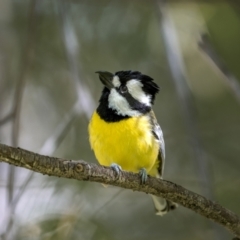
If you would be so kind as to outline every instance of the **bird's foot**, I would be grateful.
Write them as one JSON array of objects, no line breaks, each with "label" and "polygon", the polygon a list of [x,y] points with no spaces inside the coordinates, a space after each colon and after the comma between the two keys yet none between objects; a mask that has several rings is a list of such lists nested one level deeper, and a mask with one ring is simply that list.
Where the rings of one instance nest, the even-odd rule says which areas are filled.
[{"label": "bird's foot", "polygon": [[147,172],[145,168],[141,168],[139,172],[140,178],[140,180],[141,184],[145,184],[147,180],[148,177]]},{"label": "bird's foot", "polygon": [[121,166],[115,163],[112,163],[110,167],[116,172],[118,179],[120,175],[120,174],[122,171],[122,170]]}]

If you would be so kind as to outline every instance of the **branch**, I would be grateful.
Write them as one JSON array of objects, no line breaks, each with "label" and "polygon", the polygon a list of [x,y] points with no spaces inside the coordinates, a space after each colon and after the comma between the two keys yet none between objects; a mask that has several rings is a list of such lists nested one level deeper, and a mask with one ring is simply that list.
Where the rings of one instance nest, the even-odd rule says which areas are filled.
[{"label": "branch", "polygon": [[[17,146],[19,140],[20,120],[22,101],[25,87],[26,79],[26,74],[29,69],[33,55],[33,43],[35,39],[35,32],[36,14],[37,0],[30,0],[29,18],[29,22],[27,40],[26,44],[22,53],[21,66],[19,74],[17,76],[17,84],[14,96],[12,115],[13,121],[11,137],[11,141],[13,146]],[[14,190],[15,180],[15,174],[16,176],[15,169],[10,165],[8,176],[8,194],[7,196],[10,207],[14,198],[15,188]],[[8,235],[12,227],[13,223],[13,218],[7,225],[6,231],[3,235],[3,240],[7,239],[7,235]]]},{"label": "branch", "polygon": [[10,113],[1,119],[0,120],[0,126],[1,126],[7,123],[12,119],[14,114],[12,112]]},{"label": "branch", "polygon": [[[46,140],[40,150],[41,155],[42,154],[49,155],[53,154],[55,150],[56,150],[63,140],[70,129],[79,111],[78,101],[76,101],[76,102],[66,115],[63,117],[61,122],[56,128],[53,132],[51,136]],[[19,190],[15,195],[13,199],[6,210],[6,215],[4,220],[7,224],[7,230],[10,229],[11,225],[12,225],[13,221],[14,212],[22,196],[27,188],[29,183],[30,183],[35,172],[31,170],[28,174]],[[3,238],[3,240],[6,239],[6,233]]]},{"label": "branch", "polygon": [[74,25],[71,20],[71,16],[69,12],[70,6],[67,1],[62,0],[57,2],[57,6],[61,29],[62,31],[62,39],[64,44],[66,57],[68,63],[72,81],[75,86],[76,91],[78,100],[78,111],[84,113],[87,120],[89,120],[95,107],[96,107],[88,87],[88,86],[81,80],[85,78],[82,73],[81,61],[79,63],[79,55],[81,43],[81,39],[77,37],[76,28],[75,30]]},{"label": "branch", "polygon": [[80,160],[70,160],[40,155],[23,149],[10,147],[2,144],[0,144],[0,161],[8,163],[17,166],[26,168],[30,170],[51,176],[76,179],[77,180],[97,182],[107,184],[150,194],[162,197],[180,204],[183,206],[188,208],[222,225],[237,237],[240,237],[240,219],[236,214],[223,207],[217,203],[211,201],[202,196],[192,192],[178,185],[168,181],[155,178],[149,177],[146,184],[142,185],[140,184],[140,180],[138,174],[123,171],[118,179],[111,168],[97,165],[97,164],[90,163]]},{"label": "branch", "polygon": [[156,2],[158,6],[159,12],[159,17],[160,21],[159,23],[164,46],[168,63],[172,77],[173,82],[175,86],[177,94],[179,98],[180,102],[180,108],[187,132],[190,138],[190,142],[191,146],[194,151],[194,155],[193,162],[195,163],[196,173],[201,181],[202,192],[208,197],[213,198],[212,183],[211,166],[208,160],[200,137],[199,130],[196,124],[196,119],[197,111],[193,96],[191,91],[188,85],[187,76],[183,55],[181,51],[181,47],[179,41],[175,24],[171,16],[170,7],[166,0],[157,0]]},{"label": "branch", "polygon": [[217,53],[212,44],[207,34],[202,34],[201,37],[201,39],[198,44],[200,48],[212,62],[223,75],[227,83],[234,94],[239,103],[240,103],[240,87],[239,80],[228,68],[226,64],[223,60]]}]

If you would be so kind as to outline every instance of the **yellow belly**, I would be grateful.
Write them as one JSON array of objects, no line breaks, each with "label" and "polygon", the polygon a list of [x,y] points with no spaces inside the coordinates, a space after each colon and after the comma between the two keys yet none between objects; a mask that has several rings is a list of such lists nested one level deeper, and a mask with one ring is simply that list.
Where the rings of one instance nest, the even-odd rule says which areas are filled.
[{"label": "yellow belly", "polygon": [[101,165],[110,166],[113,162],[121,166],[123,170],[135,172],[139,172],[140,168],[145,168],[149,172],[152,168],[156,162],[158,154],[159,149],[159,145],[152,134],[151,130],[151,126],[149,122],[148,116],[134,117],[124,120],[118,122],[108,123],[102,120],[95,111],[89,125],[90,143],[93,150],[97,159]]}]

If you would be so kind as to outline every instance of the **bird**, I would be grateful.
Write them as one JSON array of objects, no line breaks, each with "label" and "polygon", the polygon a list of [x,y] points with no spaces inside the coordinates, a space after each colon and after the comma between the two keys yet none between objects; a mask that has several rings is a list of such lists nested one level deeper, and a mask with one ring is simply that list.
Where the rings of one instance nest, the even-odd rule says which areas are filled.
[{"label": "bird", "polygon": [[[118,177],[122,170],[140,174],[140,180],[142,184],[146,183],[148,175],[158,178],[162,178],[164,169],[165,157],[165,146],[162,129],[158,123],[152,108],[156,94],[161,90],[151,77],[138,71],[126,70],[128,71],[118,71],[114,74],[107,71],[96,71],[103,86],[103,88],[99,103],[90,120],[88,128],[90,144],[96,158],[101,165],[110,166],[116,173]],[[177,204],[163,198],[151,195],[157,215],[163,216],[168,212],[176,208]]]}]

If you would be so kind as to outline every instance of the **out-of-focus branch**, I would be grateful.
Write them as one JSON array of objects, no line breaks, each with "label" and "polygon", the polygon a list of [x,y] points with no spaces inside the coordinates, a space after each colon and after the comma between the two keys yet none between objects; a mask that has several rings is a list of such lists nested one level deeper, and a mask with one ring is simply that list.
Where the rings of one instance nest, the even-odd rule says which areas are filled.
[{"label": "out-of-focus branch", "polygon": [[[29,20],[28,33],[26,41],[26,46],[25,44],[24,49],[22,52],[22,57],[20,67],[20,71],[18,75],[16,80],[17,84],[14,96],[12,115],[13,121],[12,129],[11,140],[13,146],[18,146],[19,137],[20,117],[21,109],[23,94],[25,86],[26,78],[26,74],[28,70],[31,63],[32,55],[33,45],[35,34],[36,11],[36,6],[37,0],[31,0],[29,8]],[[9,205],[10,207],[14,197],[14,195],[15,167],[10,166],[8,176],[8,199]],[[3,235],[3,239],[7,239],[7,235],[12,227],[13,221],[12,218],[7,226],[5,234]]]},{"label": "out-of-focus branch", "polygon": [[[35,14],[36,0],[32,0],[30,4],[29,23],[28,35],[27,40],[25,47],[25,48],[22,54],[23,56],[21,63],[21,67],[20,72],[18,76],[16,89],[14,97],[13,114],[13,118],[12,137],[11,135],[12,141],[12,145],[14,146],[18,146],[19,132],[20,116],[23,93],[25,85],[26,78],[25,76],[30,64],[31,60],[32,46],[34,34],[35,22]],[[11,202],[13,198],[14,182],[14,178],[15,173],[13,168],[10,168],[9,170],[8,181],[9,191],[8,197],[8,201]]]},{"label": "out-of-focus branch", "polygon": [[198,45],[199,45],[200,49],[206,54],[211,61],[216,67],[223,75],[227,83],[234,94],[234,95],[240,104],[240,82],[234,74],[229,70],[224,62],[219,55],[218,55],[210,41],[210,40],[207,34],[202,34],[201,37],[201,39]]},{"label": "out-of-focus branch", "polygon": [[176,88],[178,96],[180,100],[180,104],[184,121],[189,135],[191,140],[191,144],[194,151],[194,159],[197,171],[198,177],[202,184],[202,191],[208,198],[213,198],[211,183],[212,177],[210,171],[211,167],[206,158],[206,155],[202,145],[197,126],[196,125],[196,109],[194,105],[194,100],[192,96],[191,92],[187,83],[187,75],[185,69],[184,62],[182,56],[174,23],[169,13],[169,10],[165,0],[157,0],[159,10],[161,31],[168,61],[170,69],[172,75],[172,79]]},{"label": "out-of-focus branch", "polygon": [[20,116],[22,99],[23,97],[23,93],[25,85],[26,78],[26,74],[30,66],[32,58],[33,50],[33,46],[35,35],[36,10],[36,8],[37,0],[32,0],[30,3],[29,16],[29,20],[28,33],[26,41],[26,44],[22,53],[22,59],[20,68],[20,72],[18,76],[16,89],[14,98],[13,115],[13,125],[12,138],[12,142],[13,146],[18,146],[19,132]]},{"label": "out-of-focus branch", "polygon": [[218,204],[211,201],[202,196],[192,192],[176,184],[163,180],[151,177],[149,177],[145,185],[140,184],[140,179],[138,174],[123,171],[118,178],[112,168],[97,165],[80,160],[70,160],[40,155],[23,149],[10,147],[2,144],[0,144],[0,161],[8,163],[17,166],[26,168],[30,170],[51,176],[76,179],[77,180],[97,182],[116,186],[159,196],[175,202],[196,212],[220,224],[233,233],[236,237],[240,237],[240,218],[234,213]]},{"label": "out-of-focus branch", "polygon": [[12,119],[13,117],[13,113],[12,112],[10,113],[4,117],[0,120],[0,126],[2,126]]},{"label": "out-of-focus branch", "polygon": [[71,20],[69,12],[69,2],[65,0],[56,1],[57,9],[58,9],[60,18],[59,19],[62,32],[62,36],[63,42],[65,49],[66,56],[68,63],[72,81],[75,86],[78,102],[79,109],[83,112],[85,116],[88,121],[92,113],[95,108],[95,105],[89,89],[84,83],[83,79],[83,75],[81,67],[81,62],[79,61],[80,39],[77,38],[77,35]]},{"label": "out-of-focus branch", "polygon": [[[176,89],[178,96],[180,100],[180,104],[183,120],[184,120],[188,135],[190,136],[190,143],[194,152],[193,160],[195,164],[195,168],[201,185],[202,193],[209,198],[213,200],[213,191],[212,182],[211,165],[210,165],[203,147],[199,133],[198,127],[196,125],[196,108],[194,104],[194,100],[191,92],[187,83],[187,75],[185,69],[184,61],[182,55],[177,33],[174,22],[171,17],[167,3],[167,1],[163,0],[157,0],[159,10],[161,31],[168,61],[168,62],[172,76],[172,79]],[[216,235],[216,239],[221,239],[223,238],[216,226],[214,225]]]},{"label": "out-of-focus branch", "polygon": [[[53,133],[44,143],[39,152],[40,154],[47,155],[52,155],[61,143],[64,138],[69,131],[74,121],[79,113],[79,111],[78,100],[65,116],[62,120],[62,121],[57,127]],[[31,171],[26,178],[24,182],[21,186],[19,190],[14,197],[11,203],[6,211],[7,213],[4,222],[6,222],[7,230],[12,223],[12,219],[14,215],[15,209],[18,203],[28,186],[35,172]]]},{"label": "out-of-focus branch", "polygon": [[72,108],[68,111],[62,119],[62,120],[56,128],[52,134],[44,143],[39,152],[40,154],[49,155],[53,154],[58,147],[64,139],[72,126],[73,123],[76,118],[81,111],[79,111],[79,106],[78,101],[76,101]]}]

